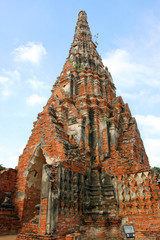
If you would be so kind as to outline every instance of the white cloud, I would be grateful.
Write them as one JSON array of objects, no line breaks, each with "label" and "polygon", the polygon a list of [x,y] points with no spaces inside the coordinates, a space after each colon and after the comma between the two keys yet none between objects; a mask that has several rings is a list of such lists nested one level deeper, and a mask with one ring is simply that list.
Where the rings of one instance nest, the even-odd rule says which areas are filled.
[{"label": "white cloud", "polygon": [[7,90],[9,89],[4,89],[1,93],[3,97],[9,97],[7,96],[11,95],[11,91]]},{"label": "white cloud", "polygon": [[123,92],[123,90],[119,89],[117,89],[117,91],[119,95],[129,99],[134,100],[143,96],[147,94],[147,91],[145,90],[141,90],[137,92],[135,88],[134,92],[132,88],[132,92],[127,91],[129,92]]},{"label": "white cloud", "polygon": [[40,96],[36,94],[29,96],[26,101],[28,105],[33,106],[41,104],[39,105],[41,105],[46,103],[47,99],[44,97]]},{"label": "white cloud", "polygon": [[10,151],[8,151],[8,147],[6,146],[4,146],[0,148],[0,165],[1,163],[4,167],[9,168],[15,168],[18,164],[18,160],[21,153],[22,155],[22,152],[24,148],[24,146],[22,146],[16,149],[15,148]]},{"label": "white cloud", "polygon": [[36,76],[34,76],[34,77],[29,79],[28,81],[32,88],[32,89],[36,90],[40,88],[44,87],[44,83],[41,81],[37,80]]},{"label": "white cloud", "polygon": [[110,52],[106,53],[104,58],[103,59],[103,64],[107,66],[113,77],[113,79],[116,84],[116,86],[126,88],[130,88],[134,86],[139,81],[143,81],[144,77],[150,73],[150,70],[144,65],[136,63],[132,57],[132,56],[127,50],[117,48],[119,49],[115,49]]},{"label": "white cloud", "polygon": [[1,91],[0,92],[1,96],[5,99],[12,94],[13,90],[17,85],[16,83],[20,80],[21,74],[20,75],[19,71],[15,70],[11,71],[7,71],[6,69],[2,69],[2,76],[0,76]]},{"label": "white cloud", "polygon": [[[137,114],[136,118],[141,135],[144,142],[145,147],[151,166],[160,166],[160,114],[157,115],[157,109],[159,109],[160,97],[160,70],[159,66],[160,58],[160,21],[153,18],[150,18],[147,14],[146,20],[149,22],[143,26],[146,26],[141,29],[139,36],[136,36],[136,32],[129,36],[122,39],[116,43],[118,47],[111,51],[105,54],[103,58],[103,63],[107,66],[113,77],[113,81],[117,87],[117,91],[122,97],[125,97],[125,101],[129,102],[129,103]],[[149,114],[150,111],[153,115]]]},{"label": "white cloud", "polygon": [[[160,60],[156,53],[153,56],[153,53],[151,54],[145,58],[145,53],[139,51],[134,54],[134,50],[128,51],[124,49],[117,48],[105,54],[105,56],[103,59],[103,63],[107,66],[113,77],[113,81],[114,81],[118,89],[122,89],[121,88],[129,90],[133,87],[136,87],[143,84],[143,87],[160,88],[160,75],[159,66],[157,66],[157,62]],[[139,61],[140,55],[144,55],[144,59],[140,61]],[[147,62],[146,59],[148,57],[150,58]]]},{"label": "white cloud", "polygon": [[147,154],[149,157],[149,161],[151,166],[153,167],[155,166],[160,167],[160,139],[150,139],[148,138],[144,140],[144,143]]},{"label": "white cloud", "polygon": [[0,76],[0,84],[6,84],[9,80],[9,78],[8,77]]},{"label": "white cloud", "polygon": [[160,117],[158,117],[151,115],[144,116],[142,115],[136,115],[135,117],[143,132],[143,135],[147,137],[152,136],[150,135],[160,136]]},{"label": "white cloud", "polygon": [[108,66],[112,74],[113,71],[115,73],[113,74],[118,74],[124,71],[137,71],[138,67],[134,64],[130,62],[130,53],[123,49],[116,49],[109,52],[107,53],[105,58],[103,60],[104,64]]},{"label": "white cloud", "polygon": [[15,49],[14,50],[13,52],[15,56],[15,61],[30,62],[35,64],[39,64],[42,58],[42,57],[46,55],[46,50],[43,46],[42,43],[27,42],[26,46],[22,45]]},{"label": "white cloud", "polygon": [[135,117],[138,123],[141,133],[144,137],[143,139],[146,152],[149,158],[150,165],[153,167],[155,166],[159,166],[160,168],[160,117],[158,117],[151,115],[144,116],[142,115],[136,115]]},{"label": "white cloud", "polygon": [[8,70],[4,69],[2,70],[3,74],[4,74],[9,77],[7,77],[9,81],[9,79],[12,80],[17,81],[18,80],[19,81],[21,76],[20,72],[16,70],[6,71]]},{"label": "white cloud", "polygon": [[149,103],[153,105],[153,106],[158,103],[159,105],[160,101],[160,93],[154,93],[154,95],[150,96],[149,102],[151,102]]}]

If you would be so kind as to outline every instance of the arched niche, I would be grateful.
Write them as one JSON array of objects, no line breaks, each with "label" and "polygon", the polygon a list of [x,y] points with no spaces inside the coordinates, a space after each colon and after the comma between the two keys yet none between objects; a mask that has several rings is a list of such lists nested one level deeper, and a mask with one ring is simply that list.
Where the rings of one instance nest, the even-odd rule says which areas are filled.
[{"label": "arched niche", "polygon": [[42,179],[42,175],[43,165],[46,164],[46,160],[41,147],[41,144],[39,144],[36,148],[34,153],[28,166],[26,174],[27,179],[26,180],[25,202],[24,212],[23,219],[24,217],[24,222],[26,222],[30,221],[36,217],[36,210],[35,206],[38,204],[40,204],[41,198]]}]

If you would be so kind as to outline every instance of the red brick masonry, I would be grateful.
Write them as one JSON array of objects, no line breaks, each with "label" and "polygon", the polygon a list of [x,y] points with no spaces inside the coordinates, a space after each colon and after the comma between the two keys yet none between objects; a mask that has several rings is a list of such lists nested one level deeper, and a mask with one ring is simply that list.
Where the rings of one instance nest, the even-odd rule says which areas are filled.
[{"label": "red brick masonry", "polygon": [[[43,110],[38,116],[28,142],[19,160],[16,176],[16,170],[10,170],[1,173],[0,200],[2,204],[4,200],[4,191],[12,192],[12,201],[15,207],[13,212],[4,212],[0,209],[1,223],[1,233],[9,233],[10,229],[17,231],[20,226],[20,230],[17,240],[52,239],[126,239],[123,229],[123,225],[134,225],[136,240],[158,240],[160,235],[160,189],[157,177],[150,168],[148,160],[135,118],[131,114],[128,104],[123,103],[122,97],[116,96],[115,88],[110,72],[104,66],[93,42],[87,19],[86,12],[80,11],[78,18],[74,38],[68,57],[61,73],[53,87],[51,96]],[[10,220],[12,215],[17,216],[17,220]],[[16,222],[20,220],[22,226]]]}]

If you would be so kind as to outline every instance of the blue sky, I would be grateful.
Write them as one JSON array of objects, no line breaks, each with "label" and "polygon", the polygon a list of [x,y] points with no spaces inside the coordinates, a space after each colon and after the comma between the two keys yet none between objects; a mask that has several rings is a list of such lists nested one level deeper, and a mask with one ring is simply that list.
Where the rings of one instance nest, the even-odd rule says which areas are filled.
[{"label": "blue sky", "polygon": [[151,166],[160,166],[160,0],[115,0],[111,1],[107,0],[83,0],[79,1],[31,0],[24,1],[16,0],[0,0],[0,108],[0,163],[7,167],[15,167],[18,163],[18,158],[26,144],[31,134],[31,130],[38,113],[42,111],[45,104],[51,93],[52,86],[60,74],[72,42],[78,14],[81,9],[87,12],[89,25],[93,36],[97,33],[99,33],[97,49],[103,60],[105,66],[107,66],[112,75],[117,91],[117,96],[121,95],[124,101],[128,103],[132,113],[136,118],[138,125],[149,159]]}]

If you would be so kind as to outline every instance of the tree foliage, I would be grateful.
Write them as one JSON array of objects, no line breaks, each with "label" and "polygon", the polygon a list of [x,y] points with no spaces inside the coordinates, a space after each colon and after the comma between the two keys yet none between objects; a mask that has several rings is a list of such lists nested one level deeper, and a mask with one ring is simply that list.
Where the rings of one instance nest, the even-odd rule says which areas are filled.
[{"label": "tree foliage", "polygon": [[3,170],[7,169],[6,168],[2,166],[4,165],[0,164],[0,171]]},{"label": "tree foliage", "polygon": [[160,168],[158,167],[153,167],[152,170],[156,172],[159,176],[160,178]]}]

